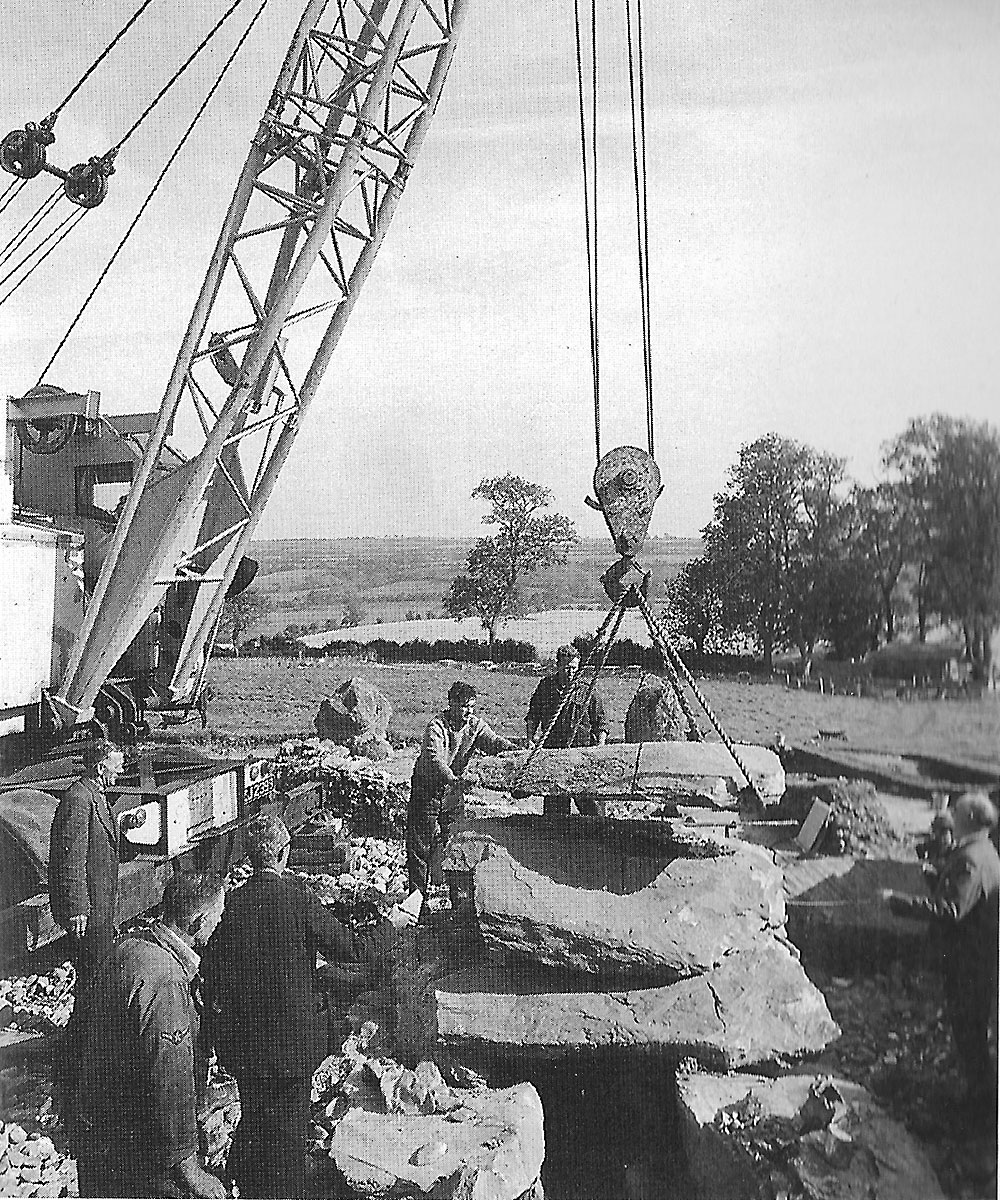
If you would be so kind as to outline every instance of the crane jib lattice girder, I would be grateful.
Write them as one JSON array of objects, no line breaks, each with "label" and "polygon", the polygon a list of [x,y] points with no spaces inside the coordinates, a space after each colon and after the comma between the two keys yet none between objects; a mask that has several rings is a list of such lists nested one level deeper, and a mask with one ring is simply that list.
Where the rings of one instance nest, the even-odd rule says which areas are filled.
[{"label": "crane jib lattice girder", "polygon": [[[86,709],[170,585],[199,583],[176,653],[157,678],[165,697],[181,699],[197,673],[225,596],[385,234],[434,112],[459,34],[468,0],[311,0],[300,21],[239,179],[159,411],[56,700],[66,716]],[[176,444],[186,430],[194,449]]]}]

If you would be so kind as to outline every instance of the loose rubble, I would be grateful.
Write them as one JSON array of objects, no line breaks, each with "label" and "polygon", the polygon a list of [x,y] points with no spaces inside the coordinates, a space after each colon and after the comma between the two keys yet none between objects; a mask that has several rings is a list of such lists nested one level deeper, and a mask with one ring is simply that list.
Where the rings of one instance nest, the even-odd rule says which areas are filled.
[{"label": "loose rubble", "polygon": [[38,1133],[29,1133],[18,1123],[2,1123],[0,1127],[0,1196],[53,1197],[77,1194],[75,1163],[57,1150],[51,1137]]},{"label": "loose rubble", "polygon": [[831,808],[828,825],[813,849],[814,853],[830,855],[847,855],[857,858],[894,858],[915,856],[911,844],[895,830],[892,821],[873,784],[863,780],[832,779],[820,780],[797,778],[789,781],[785,794],[776,812],[776,817],[804,822],[814,801],[819,800]]},{"label": "loose rubble", "polygon": [[287,792],[306,782],[317,781],[323,784],[318,810],[328,816],[346,818],[356,832],[387,833],[402,836],[409,793],[409,776],[416,752],[401,755],[399,769],[393,769],[393,760],[381,767],[368,757],[352,757],[347,747],[327,739],[289,739],[281,745],[273,769],[276,785],[279,791]]},{"label": "loose rubble", "polygon": [[71,963],[65,962],[47,973],[0,980],[0,1029],[21,1032],[47,1033],[65,1027],[72,1011],[75,971]]},{"label": "loose rubble", "polygon": [[724,1077],[682,1068],[677,1078],[683,1137],[699,1193],[720,1200],[758,1200],[762,1197],[819,1198],[826,1200],[849,1200],[860,1195],[875,1200],[939,1200],[943,1195],[928,1158],[900,1123],[885,1114],[862,1087],[844,1080],[799,1074],[773,1080],[750,1076]]}]

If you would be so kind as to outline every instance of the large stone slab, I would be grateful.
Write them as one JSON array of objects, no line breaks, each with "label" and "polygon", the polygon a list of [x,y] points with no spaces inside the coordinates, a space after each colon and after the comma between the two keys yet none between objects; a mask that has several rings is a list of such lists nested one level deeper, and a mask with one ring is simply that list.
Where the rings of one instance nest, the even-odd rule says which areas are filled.
[{"label": "large stone slab", "polygon": [[[717,806],[735,806],[740,791],[747,785],[743,774],[724,745],[713,742],[658,742],[638,744],[616,744],[599,747],[537,750],[529,761],[528,752],[515,752],[476,759],[475,771],[484,787],[518,796],[589,796],[606,799],[694,803]],[[784,792],[785,776],[777,755],[764,747],[738,744],[737,750],[763,799],[777,801]]]},{"label": "large stone slab", "polygon": [[822,995],[807,978],[792,948],[773,936],[727,954],[720,965],[705,974],[664,986],[606,991],[590,990],[580,979],[519,963],[511,967],[486,966],[464,970],[439,979],[434,989],[438,1037],[448,1045],[476,1052],[494,1052],[502,1048],[546,1056],[618,1046],[661,1050],[676,1058],[693,1057],[708,1068],[727,1070],[752,1067],[821,1051],[839,1032]]},{"label": "large stone slab", "polygon": [[[758,1120],[778,1125],[782,1143],[798,1141],[798,1146],[777,1165],[778,1174],[792,1173],[792,1180],[802,1185],[794,1193],[822,1196],[826,1200],[853,1200],[860,1196],[873,1200],[937,1200],[944,1195],[926,1156],[902,1124],[889,1118],[860,1085],[837,1079],[826,1080],[803,1074],[771,1079],[748,1076],[728,1077],[682,1071],[677,1078],[682,1137],[688,1169],[703,1200],[755,1200],[762,1194],[775,1194],[766,1156],[751,1153],[746,1143]],[[827,1103],[817,1104],[817,1093]]]},{"label": "large stone slab", "polygon": [[474,869],[474,895],[479,927],[489,947],[530,957],[536,961],[605,978],[654,971],[665,982],[703,973],[718,965],[727,954],[784,925],[784,900],[781,874],[768,855],[753,846],[733,847],[716,858],[674,858],[647,887],[627,895],[568,886],[528,868],[495,846]]},{"label": "large stone slab", "polygon": [[538,1181],[544,1157],[543,1111],[540,1099],[532,1084],[523,1083],[504,1091],[485,1091],[464,1094],[462,1106],[446,1114],[407,1116],[352,1108],[336,1123],[330,1146],[329,1155],[356,1195],[370,1198],[430,1195],[440,1200],[518,1200]]}]

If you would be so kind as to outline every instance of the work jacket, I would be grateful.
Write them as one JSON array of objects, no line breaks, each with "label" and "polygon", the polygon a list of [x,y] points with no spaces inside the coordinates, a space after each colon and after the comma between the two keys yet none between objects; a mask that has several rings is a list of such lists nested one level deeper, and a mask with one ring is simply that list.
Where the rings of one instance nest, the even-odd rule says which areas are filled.
[{"label": "work jacket", "polygon": [[906,915],[931,917],[934,922],[940,950],[946,965],[957,964],[959,970],[969,971],[979,965],[995,977],[1000,907],[1000,859],[987,831],[983,829],[968,835],[952,849],[941,865],[931,897],[906,897],[897,908]]},{"label": "work jacket", "polygon": [[228,894],[224,917],[209,942],[202,960],[211,1039],[223,1064],[234,1074],[308,1078],[327,1052],[327,1013],[317,977],[317,955],[320,951],[330,961],[357,961],[367,953],[363,942],[335,920],[304,881],[269,870],[256,872],[244,885]]},{"label": "work jacket", "polygon": [[85,1028],[77,1092],[76,1153],[122,1177],[145,1180],[161,1177],[198,1150],[196,1118],[198,1095],[204,1088],[205,1061],[200,1042],[200,998],[197,985],[198,955],[170,928],[157,922],[114,945],[94,985]]},{"label": "work jacket", "polygon": [[[544,744],[550,748],[564,748],[596,745],[602,733],[607,734],[607,722],[603,698],[595,688],[584,707],[582,694],[578,693],[566,702]],[[574,680],[564,689],[560,687],[558,673],[542,677],[530,700],[526,720],[532,736],[539,730],[545,731],[558,710],[566,691],[572,688]]]},{"label": "work jacket", "polygon": [[421,798],[427,804],[434,798],[440,799],[447,787],[461,777],[474,753],[494,754],[513,749],[514,743],[495,733],[485,720],[475,716],[456,728],[447,711],[433,718],[426,728],[420,753],[415,763],[411,781],[411,798],[413,807],[421,807]]},{"label": "work jacket", "polygon": [[118,884],[119,862],[118,833],[115,818],[104,790],[96,780],[83,775],[60,798],[51,828],[48,876],[50,905],[54,919],[66,929],[72,916],[88,916],[88,924],[93,928],[113,925]]}]

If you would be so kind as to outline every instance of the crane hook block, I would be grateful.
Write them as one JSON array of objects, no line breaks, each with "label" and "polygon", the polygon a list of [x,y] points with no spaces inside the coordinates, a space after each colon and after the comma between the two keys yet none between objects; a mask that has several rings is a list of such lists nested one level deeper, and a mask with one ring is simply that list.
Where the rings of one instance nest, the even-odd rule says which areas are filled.
[{"label": "crane hook block", "polygon": [[46,121],[40,123],[28,122],[24,128],[14,130],[6,134],[0,142],[0,166],[9,173],[26,180],[34,178],[46,168],[46,149],[55,141],[55,137]]},{"label": "crane hook block", "polygon": [[634,558],[640,551],[647,532],[653,508],[663,489],[659,469],[651,456],[641,449],[630,446],[621,446],[610,451],[599,460],[594,475],[594,490],[617,551],[624,557]]},{"label": "crane hook block", "polygon": [[96,207],[106,198],[108,187],[108,179],[114,172],[113,155],[93,156],[85,163],[76,164],[65,173],[63,190],[69,200],[80,207],[87,209]]}]

